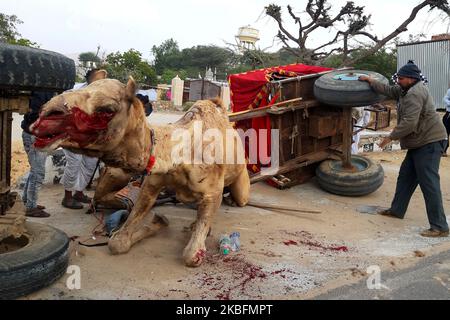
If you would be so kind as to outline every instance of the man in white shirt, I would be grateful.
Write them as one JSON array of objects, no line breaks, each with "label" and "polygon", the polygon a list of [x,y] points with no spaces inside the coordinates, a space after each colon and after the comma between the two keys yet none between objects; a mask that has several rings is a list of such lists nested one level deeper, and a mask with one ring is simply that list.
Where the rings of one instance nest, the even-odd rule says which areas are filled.
[{"label": "man in white shirt", "polygon": [[365,126],[366,127],[369,124],[370,120],[370,111],[364,110],[365,107],[355,107],[357,108],[353,108],[353,117],[356,121],[356,126],[355,124],[353,139],[353,143],[351,147],[351,153],[354,154],[358,154],[361,132]]}]

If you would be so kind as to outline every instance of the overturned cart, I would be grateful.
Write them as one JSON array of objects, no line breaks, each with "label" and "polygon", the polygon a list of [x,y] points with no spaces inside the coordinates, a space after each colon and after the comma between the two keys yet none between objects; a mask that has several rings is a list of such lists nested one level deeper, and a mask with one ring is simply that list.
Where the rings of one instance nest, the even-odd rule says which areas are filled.
[{"label": "overturned cart", "polygon": [[[370,75],[383,82],[388,83],[384,77],[374,72],[348,69],[333,70],[321,67],[296,64],[285,66],[268,68],[229,76],[232,105],[232,112],[229,117],[236,127],[243,130],[254,129],[259,132],[263,131],[263,135],[259,134],[257,143],[258,153],[257,161],[250,161],[249,153],[255,148],[255,141],[244,140],[252,183],[264,180],[279,188],[285,188],[300,184],[315,176],[320,186],[331,193],[348,196],[358,196],[368,194],[378,189],[383,183],[384,175],[382,167],[364,156],[351,156],[351,148],[354,125],[352,117],[352,107],[364,106],[373,113],[373,122],[365,129],[378,130],[389,126],[390,112],[389,108],[373,108],[372,105],[381,101],[384,97],[373,92],[367,83],[357,80],[360,75]],[[277,163],[267,163],[260,157],[261,153],[271,159],[278,159]],[[278,129],[278,136],[270,133]]]}]

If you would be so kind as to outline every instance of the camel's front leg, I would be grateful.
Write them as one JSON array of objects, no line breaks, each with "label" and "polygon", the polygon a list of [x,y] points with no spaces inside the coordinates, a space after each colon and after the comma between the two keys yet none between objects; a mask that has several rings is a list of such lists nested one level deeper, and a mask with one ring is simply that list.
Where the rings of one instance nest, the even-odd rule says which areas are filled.
[{"label": "camel's front leg", "polygon": [[159,217],[154,217],[152,223],[148,224],[144,224],[142,220],[151,210],[162,187],[154,177],[149,175],[145,180],[138,198],[137,202],[125,223],[118,232],[113,235],[108,244],[112,254],[119,254],[128,252],[135,243],[153,234],[163,226],[166,224]]},{"label": "camel's front leg", "polygon": [[211,226],[211,221],[221,204],[222,198],[222,188],[213,194],[205,194],[198,206],[197,220],[193,229],[193,232],[190,240],[183,252],[183,257],[186,265],[190,267],[197,267],[202,263],[206,253],[205,241]]},{"label": "camel's front leg", "polygon": [[102,205],[108,208],[126,209],[126,205],[121,201],[115,197],[116,193],[120,190],[127,185],[131,177],[131,175],[118,168],[106,167],[100,176],[99,180],[94,196],[94,201],[95,205]]}]

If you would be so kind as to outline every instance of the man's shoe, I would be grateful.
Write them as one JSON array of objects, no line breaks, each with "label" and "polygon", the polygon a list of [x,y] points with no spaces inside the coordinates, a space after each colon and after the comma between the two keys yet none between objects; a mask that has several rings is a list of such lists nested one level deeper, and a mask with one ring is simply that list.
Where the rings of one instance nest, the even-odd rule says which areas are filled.
[{"label": "man's shoe", "polygon": [[420,233],[421,236],[426,237],[432,238],[443,237],[448,237],[449,233],[449,231],[441,231],[433,229],[430,228],[430,229],[424,231]]},{"label": "man's shoe", "polygon": [[402,219],[399,217],[389,209],[387,209],[385,210],[379,211],[378,214],[380,215],[389,217],[393,218]]},{"label": "man's shoe", "polygon": [[68,198],[63,198],[62,203],[61,201],[62,206],[71,209],[82,209],[83,207],[83,205],[79,202],[74,199],[75,198],[66,199]]},{"label": "man's shoe", "polygon": [[83,203],[90,204],[92,200],[93,199],[88,196],[84,194],[81,195],[83,196],[79,196],[76,194],[72,196],[74,197],[73,198],[77,201]]}]

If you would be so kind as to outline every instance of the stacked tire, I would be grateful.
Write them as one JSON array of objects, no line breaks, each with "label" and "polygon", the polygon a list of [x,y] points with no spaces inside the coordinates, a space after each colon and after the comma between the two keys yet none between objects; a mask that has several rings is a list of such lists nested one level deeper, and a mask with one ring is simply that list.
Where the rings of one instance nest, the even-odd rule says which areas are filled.
[{"label": "stacked tire", "polygon": [[73,88],[76,74],[75,63],[73,60],[61,54],[54,52],[40,49],[0,43],[0,74],[0,88],[13,90],[50,91],[61,92]]},{"label": "stacked tire", "polygon": [[[382,166],[365,157],[353,155],[351,158],[352,169],[344,168],[342,162],[338,160],[326,160],[319,165],[316,170],[316,174],[317,180],[322,189],[334,194],[345,196],[361,196],[369,194],[375,191],[383,184],[384,178],[384,172]],[[361,76],[368,76],[384,84],[389,84],[388,80],[383,76],[375,72],[360,70],[341,70],[328,73],[316,80],[314,87],[314,94],[316,99],[324,104],[345,108],[364,106],[368,106],[379,102],[385,99],[385,97],[375,92],[368,83],[357,80]]]}]

